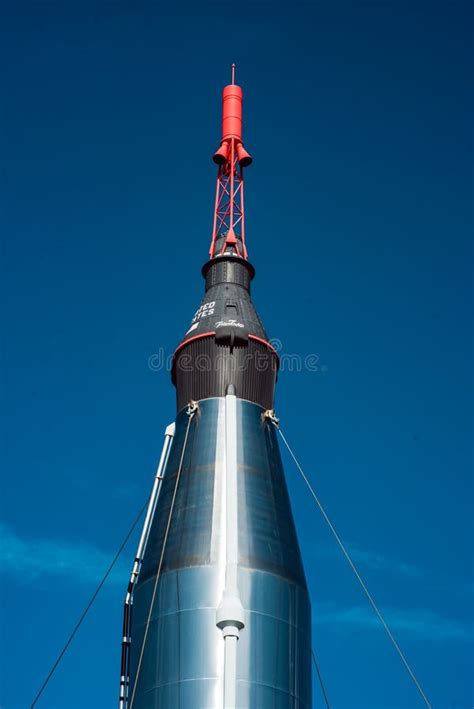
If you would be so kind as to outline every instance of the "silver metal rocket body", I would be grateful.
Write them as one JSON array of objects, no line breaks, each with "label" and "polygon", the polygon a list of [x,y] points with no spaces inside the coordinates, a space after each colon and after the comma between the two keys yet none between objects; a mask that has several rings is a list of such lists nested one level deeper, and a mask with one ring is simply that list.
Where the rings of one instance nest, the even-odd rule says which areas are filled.
[{"label": "silver metal rocket body", "polygon": [[[210,260],[203,270],[206,281],[206,294],[175,356],[173,374],[179,410],[172,443],[142,565],[134,591],[127,709],[311,709],[311,609],[275,428],[265,411],[272,409],[278,357],[271,346],[250,298],[250,283],[255,272],[248,262],[229,253]],[[192,399],[199,405],[191,418],[185,404]]]},{"label": "silver metal rocket body", "polygon": [[[256,404],[233,397],[220,397],[199,401],[199,410],[191,422],[175,505],[133,705],[137,709],[224,709],[225,642],[222,630],[217,624],[217,613],[224,595],[229,558],[229,536],[235,535],[237,546],[236,572],[237,594],[243,609],[243,624],[236,644],[235,709],[311,709],[311,618],[309,600],[274,427],[263,415],[265,411]],[[131,652],[130,687],[134,685],[136,670],[184,440],[188,417],[184,409],[177,417],[175,435],[139,581],[135,592]],[[230,480],[227,466],[232,434],[235,438],[235,482],[237,487],[235,529],[229,531],[228,516],[233,503],[228,498]],[[229,433],[229,399],[233,399],[235,431]]]}]

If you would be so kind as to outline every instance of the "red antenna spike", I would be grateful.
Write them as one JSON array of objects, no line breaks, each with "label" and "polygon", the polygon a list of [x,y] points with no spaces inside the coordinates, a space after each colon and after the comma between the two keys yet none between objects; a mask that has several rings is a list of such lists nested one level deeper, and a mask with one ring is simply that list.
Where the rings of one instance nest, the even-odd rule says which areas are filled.
[{"label": "red antenna spike", "polygon": [[241,87],[235,84],[235,64],[231,65],[231,79],[232,83],[224,87],[222,105],[222,136],[220,146],[213,156],[213,160],[218,166],[218,170],[212,236],[210,251],[210,258],[227,253],[231,253],[247,259],[247,252],[245,243],[244,184],[243,169],[252,163],[251,155],[244,149],[242,137],[242,113],[243,93]]}]

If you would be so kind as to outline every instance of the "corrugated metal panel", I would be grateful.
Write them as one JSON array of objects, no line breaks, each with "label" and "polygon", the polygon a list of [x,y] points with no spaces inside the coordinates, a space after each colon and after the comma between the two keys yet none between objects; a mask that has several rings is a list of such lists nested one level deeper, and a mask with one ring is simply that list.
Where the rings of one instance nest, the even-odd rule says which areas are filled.
[{"label": "corrugated metal panel", "polygon": [[214,336],[194,340],[185,345],[177,354],[174,365],[174,377],[177,393],[177,407],[179,411],[188,404],[191,399],[196,400],[224,396],[229,384],[234,384],[238,397],[258,404],[267,410],[273,408],[274,395],[278,366],[277,356],[264,344],[255,340],[249,339],[246,345],[232,347],[217,343]]}]

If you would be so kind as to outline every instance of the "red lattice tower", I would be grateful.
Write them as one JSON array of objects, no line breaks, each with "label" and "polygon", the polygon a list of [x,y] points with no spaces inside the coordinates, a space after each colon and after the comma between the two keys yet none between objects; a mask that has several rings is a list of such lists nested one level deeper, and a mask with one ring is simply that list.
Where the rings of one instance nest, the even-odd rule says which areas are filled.
[{"label": "red lattice tower", "polygon": [[236,65],[232,64],[232,83],[224,87],[223,92],[222,123],[222,137],[220,146],[212,158],[218,166],[217,183],[210,257],[216,256],[231,252],[247,259],[247,252],[245,244],[244,183],[244,168],[250,165],[252,161],[250,154],[244,148],[242,138],[242,109],[243,95],[242,88],[234,83]]}]

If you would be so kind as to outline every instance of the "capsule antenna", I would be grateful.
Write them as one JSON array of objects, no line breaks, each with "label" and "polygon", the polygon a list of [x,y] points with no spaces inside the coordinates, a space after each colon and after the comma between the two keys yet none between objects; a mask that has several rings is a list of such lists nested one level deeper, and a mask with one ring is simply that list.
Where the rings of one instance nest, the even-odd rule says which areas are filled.
[{"label": "capsule antenna", "polygon": [[231,66],[231,84],[234,85],[235,83],[235,72],[236,66],[234,62]]}]

